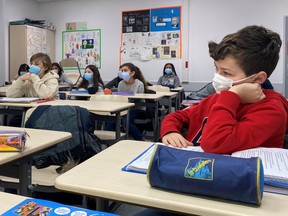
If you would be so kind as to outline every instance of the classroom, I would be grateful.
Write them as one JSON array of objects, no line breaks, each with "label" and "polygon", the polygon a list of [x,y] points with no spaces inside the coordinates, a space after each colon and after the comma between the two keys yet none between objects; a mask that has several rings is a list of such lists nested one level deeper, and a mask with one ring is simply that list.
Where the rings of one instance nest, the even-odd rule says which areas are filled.
[{"label": "classroom", "polygon": [[[46,45],[41,49],[50,54],[52,62],[58,62],[70,56],[74,58],[74,50],[67,54],[67,50],[72,51],[70,41],[74,40],[78,33],[89,35],[92,39],[81,44],[82,49],[93,48],[97,54],[88,53],[95,61],[104,84],[118,76],[120,64],[130,62],[140,68],[146,81],[153,85],[157,85],[157,81],[163,74],[163,66],[167,63],[172,63],[175,67],[185,96],[200,89],[213,80],[216,65],[209,55],[208,43],[212,41],[220,42],[223,37],[246,26],[253,25],[263,26],[279,34],[282,41],[278,64],[269,79],[275,91],[288,98],[288,0],[265,1],[261,0],[244,0],[240,1],[218,0],[100,0],[0,0],[0,63],[3,67],[0,71],[0,87],[11,83],[15,77],[15,69],[11,67],[15,60],[10,57],[10,37],[9,23],[29,19],[33,21],[45,21],[45,26],[53,32],[53,49]],[[282,215],[288,199],[288,192],[282,195],[264,192],[264,197],[260,207],[236,202],[199,196],[188,195],[150,188],[146,178],[140,174],[128,176],[129,172],[123,172],[124,166],[160,139],[161,135],[160,127],[165,115],[181,109],[181,100],[186,99],[171,87],[171,92],[145,96],[141,95],[125,95],[126,99],[112,104],[108,101],[101,101],[97,107],[91,105],[94,98],[91,94],[67,92],[61,97],[69,100],[45,101],[43,105],[76,106],[80,103],[75,98],[81,99],[81,106],[86,108],[98,120],[104,118],[115,121],[115,135],[113,132],[113,146],[109,142],[108,148],[63,175],[56,178],[55,185],[57,189],[76,195],[80,195],[85,207],[92,205],[92,210],[109,211],[113,209],[111,214],[131,216],[148,208],[154,208],[182,215]],[[139,139],[142,144],[136,147],[138,141],[129,140],[128,129],[123,136],[122,114],[126,115],[134,108],[143,106],[152,108],[152,131],[148,132],[149,139]],[[33,148],[23,155],[17,156],[16,160],[25,162],[25,166],[19,167],[22,178],[24,169],[30,174],[20,184],[20,195],[31,196],[31,191],[27,190],[26,184],[31,183],[31,164],[26,166],[30,154],[34,155],[46,148],[69,139],[68,133],[58,133],[43,145],[42,150],[36,149],[37,129],[31,129]],[[143,23],[138,23],[143,29],[137,34],[123,24],[132,21],[125,18],[127,14],[146,17],[160,24],[153,26],[154,30],[148,31]],[[19,112],[20,106],[7,103],[7,107],[11,106],[22,115],[21,125],[23,127],[28,108],[36,109],[40,105],[32,102]],[[0,214],[24,200],[21,196],[12,195],[6,198],[16,200],[0,205]],[[161,29],[163,10],[171,16],[172,27]],[[1,171],[2,165],[15,160],[14,156],[0,159],[0,181],[5,170]],[[85,67],[89,64],[85,56],[79,61],[81,77],[84,76]],[[148,45],[143,47],[138,46],[141,34]],[[152,54],[150,53],[156,40],[161,42]],[[0,197],[4,199],[5,195],[0,182]],[[129,124],[129,118],[134,118],[131,112],[125,120]],[[98,170],[95,174],[93,164],[99,164]],[[0,124],[0,130],[6,130],[10,128]],[[124,149],[130,149],[130,155],[125,155]],[[168,54],[161,47],[167,44]],[[158,105],[165,96],[165,105]],[[6,111],[0,105],[0,115]],[[64,73],[77,72],[75,68]],[[18,69],[19,63],[13,66]],[[114,171],[108,172],[112,166]],[[84,54],[78,52],[78,57]],[[114,180],[113,175],[119,176]],[[107,163],[108,157],[112,159]],[[13,46],[17,53],[17,47]],[[43,38],[45,44],[46,37]],[[146,100],[146,104],[142,100]]]}]

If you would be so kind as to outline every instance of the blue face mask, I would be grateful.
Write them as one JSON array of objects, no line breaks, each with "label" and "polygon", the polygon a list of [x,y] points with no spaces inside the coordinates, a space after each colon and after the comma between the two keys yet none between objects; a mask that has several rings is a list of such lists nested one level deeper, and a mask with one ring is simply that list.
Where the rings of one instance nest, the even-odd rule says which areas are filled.
[{"label": "blue face mask", "polygon": [[84,73],[84,79],[88,81],[91,81],[93,77],[93,74],[91,73]]},{"label": "blue face mask", "polygon": [[22,76],[26,74],[28,72],[22,71],[20,71],[20,76]]},{"label": "blue face mask", "polygon": [[165,71],[166,74],[171,74],[172,73],[172,69],[170,68],[166,68]]},{"label": "blue face mask", "polygon": [[122,79],[123,79],[122,73],[121,69],[119,72],[118,70],[118,77]]},{"label": "blue face mask", "polygon": [[29,69],[29,72],[34,74],[39,75],[41,71],[41,68],[37,67],[39,66],[31,65]]},{"label": "blue face mask", "polygon": [[122,76],[123,80],[128,81],[129,81],[131,77],[129,73],[130,72],[122,72]]}]

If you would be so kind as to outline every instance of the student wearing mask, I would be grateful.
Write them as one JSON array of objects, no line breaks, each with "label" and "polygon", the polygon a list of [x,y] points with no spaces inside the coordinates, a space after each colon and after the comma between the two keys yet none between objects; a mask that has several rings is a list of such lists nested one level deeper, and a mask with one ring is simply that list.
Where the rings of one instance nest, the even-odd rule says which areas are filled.
[{"label": "student wearing mask", "polygon": [[[279,53],[282,43],[279,34],[260,26],[255,25],[246,27],[233,34],[228,35],[218,44],[214,42],[209,42],[209,51],[210,55],[214,60],[216,71],[213,80],[213,86],[217,94],[214,94],[204,99],[197,105],[187,109],[175,112],[166,116],[163,121],[161,131],[162,142],[166,144],[170,144],[176,147],[185,147],[188,145],[200,145],[204,151],[212,153],[228,154],[241,150],[258,147],[277,147],[282,148],[287,126],[287,120],[288,102],[283,96],[271,89],[263,89],[261,86],[273,72],[279,60]],[[183,125],[188,125],[188,132],[186,137],[182,137],[181,130]]]},{"label": "student wearing mask", "polygon": [[88,65],[85,69],[84,76],[83,74],[83,79],[79,85],[78,84],[77,90],[84,89],[86,89],[87,90],[89,94],[95,94],[98,92],[103,92],[104,83],[103,82],[98,69],[95,65]]},{"label": "student wearing mask", "polygon": [[164,66],[163,70],[163,74],[159,79],[157,83],[157,85],[168,86],[166,87],[174,88],[182,86],[180,84],[179,76],[178,78],[174,65],[171,63],[166,63]]},{"label": "student wearing mask", "polygon": [[24,63],[25,64],[21,64],[19,67],[17,75],[15,78],[16,79],[20,76],[24,75],[25,74],[28,72],[30,67],[26,64]]},{"label": "student wearing mask", "polygon": [[42,53],[38,53],[33,55],[30,59],[31,66],[30,67],[28,73],[18,77],[7,90],[7,97],[38,97],[41,99],[55,99],[58,95],[58,76],[55,72],[51,70],[51,61],[50,57],[46,54]]},{"label": "student wearing mask", "polygon": [[60,63],[55,62],[53,63],[52,64],[52,70],[54,70],[54,72],[58,74],[59,77],[58,82],[60,84],[64,85],[68,85],[72,87],[73,86],[73,82],[67,77],[62,68],[59,64]]},{"label": "student wearing mask", "polygon": [[[125,63],[120,66],[121,73],[120,71],[119,75],[123,80],[119,82],[118,88],[118,92],[122,92],[145,93],[147,88],[147,84],[140,69],[138,67],[131,63]],[[136,140],[144,140],[142,133],[142,131],[135,125],[134,120],[135,119],[140,115],[141,115],[140,109],[136,108],[131,110],[130,109],[129,118],[129,132],[133,137]],[[124,117],[123,121],[125,125],[126,119]]]}]

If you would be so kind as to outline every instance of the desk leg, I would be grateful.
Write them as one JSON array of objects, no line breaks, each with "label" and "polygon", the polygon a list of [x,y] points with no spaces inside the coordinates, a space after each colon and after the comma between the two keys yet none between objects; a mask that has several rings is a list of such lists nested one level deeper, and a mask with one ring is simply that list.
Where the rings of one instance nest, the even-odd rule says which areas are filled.
[{"label": "desk leg", "polygon": [[158,116],[158,111],[159,107],[158,105],[158,101],[157,101],[154,103],[155,105],[154,109],[155,107],[154,120],[154,137],[155,137],[154,141],[157,142],[158,142],[159,138],[160,128]]},{"label": "desk leg", "polygon": [[31,190],[27,187],[31,185],[31,162],[29,158],[24,158],[20,160],[19,165],[19,194],[22,195],[27,196],[31,196]]},{"label": "desk leg", "polygon": [[168,107],[168,112],[171,113],[172,109],[172,101],[171,97],[168,97],[169,104]]},{"label": "desk leg", "polygon": [[118,141],[120,138],[120,133],[121,121],[120,112],[117,112],[116,115],[116,140]]},{"label": "desk leg", "polygon": [[130,113],[129,115],[130,111],[130,108],[128,108],[126,118],[126,137],[125,135],[126,139],[129,139],[129,117]]},{"label": "desk leg", "polygon": [[109,212],[109,201],[102,198],[96,198],[96,210],[105,212]]}]

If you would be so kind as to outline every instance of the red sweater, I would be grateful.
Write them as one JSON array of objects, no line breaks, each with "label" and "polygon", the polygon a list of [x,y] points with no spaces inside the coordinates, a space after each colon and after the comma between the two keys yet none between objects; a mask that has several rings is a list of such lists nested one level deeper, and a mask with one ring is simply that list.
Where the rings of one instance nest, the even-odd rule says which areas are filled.
[{"label": "red sweater", "polygon": [[188,132],[186,139],[196,145],[200,145],[205,152],[227,154],[237,151],[261,146],[264,147],[277,147],[282,148],[287,126],[288,101],[282,95],[272,90],[263,90],[266,98],[254,104],[241,104],[239,96],[233,92],[227,91],[222,91],[221,94],[214,94],[202,100],[198,105],[182,110],[177,111],[166,116],[162,122],[161,131],[161,139],[166,133],[175,132],[181,133],[183,124],[188,127]]}]

